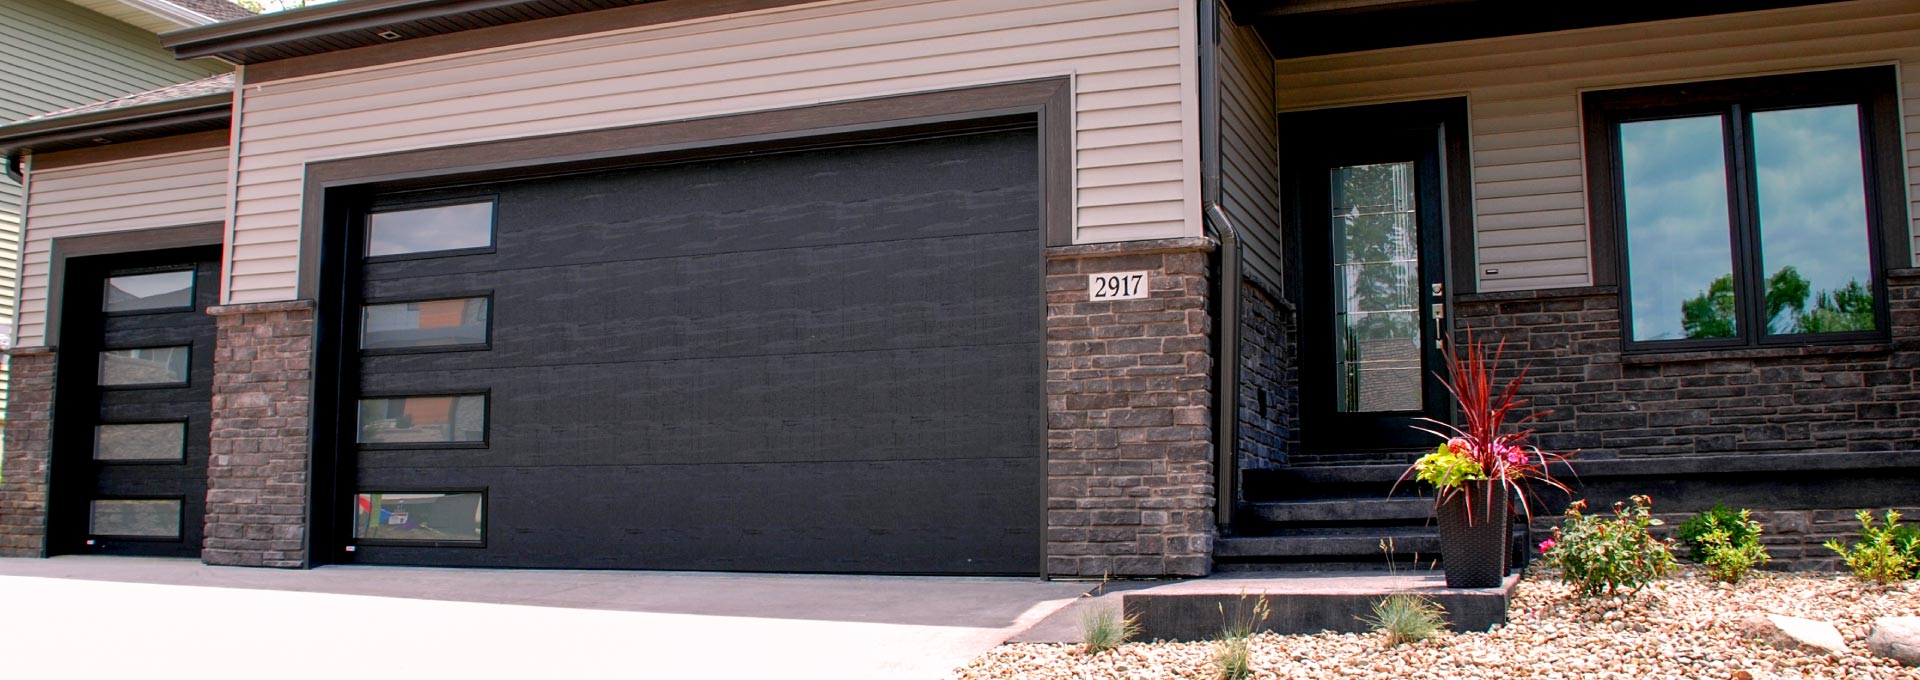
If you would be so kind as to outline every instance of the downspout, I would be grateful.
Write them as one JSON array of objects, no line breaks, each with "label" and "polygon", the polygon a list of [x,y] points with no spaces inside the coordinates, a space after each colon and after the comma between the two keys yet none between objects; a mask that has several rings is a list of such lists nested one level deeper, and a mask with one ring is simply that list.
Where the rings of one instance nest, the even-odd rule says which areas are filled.
[{"label": "downspout", "polygon": [[20,149],[11,149],[6,152],[3,162],[0,162],[0,171],[9,179],[18,184],[24,184],[24,176],[22,170],[22,155]]},{"label": "downspout", "polygon": [[1230,527],[1237,493],[1238,469],[1237,451],[1239,422],[1238,399],[1240,380],[1240,341],[1241,249],[1238,234],[1219,203],[1210,203],[1205,212],[1206,224],[1211,235],[1219,242],[1218,299],[1215,327],[1219,338],[1216,360],[1216,513],[1217,524],[1223,528]]},{"label": "downspout", "polygon": [[1202,0],[1198,5],[1198,38],[1200,162],[1203,215],[1207,233],[1218,242],[1218,266],[1213,268],[1215,336],[1214,425],[1216,525],[1223,530],[1231,525],[1237,492],[1239,411],[1238,405],[1240,350],[1239,335],[1241,263],[1238,235],[1221,204],[1221,148],[1219,58],[1223,15],[1218,0]]}]

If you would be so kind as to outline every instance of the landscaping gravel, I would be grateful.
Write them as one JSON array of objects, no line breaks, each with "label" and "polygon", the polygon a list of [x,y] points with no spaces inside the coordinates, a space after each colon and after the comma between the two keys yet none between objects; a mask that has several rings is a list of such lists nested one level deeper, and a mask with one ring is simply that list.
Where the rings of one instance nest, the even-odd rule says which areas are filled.
[{"label": "landscaping gravel", "polygon": [[[1920,671],[1871,655],[1865,644],[1875,617],[1920,615],[1920,581],[1877,587],[1844,576],[1758,573],[1736,586],[1717,585],[1690,571],[1649,586],[1637,595],[1583,600],[1553,578],[1534,572],[1521,584],[1509,609],[1510,622],[1489,632],[1449,634],[1435,640],[1385,649],[1378,634],[1258,635],[1253,642],[1253,678],[1506,678],[1581,679],[1590,678],[1763,680],[1797,678],[1920,679]],[[1219,643],[1134,643],[1097,655],[1086,654],[1078,644],[1006,644],[954,672],[953,679],[1110,679],[1215,678],[1212,658]],[[1843,656],[1776,649],[1744,637],[1738,622],[1743,616],[1768,612],[1833,623],[1848,645]]]}]

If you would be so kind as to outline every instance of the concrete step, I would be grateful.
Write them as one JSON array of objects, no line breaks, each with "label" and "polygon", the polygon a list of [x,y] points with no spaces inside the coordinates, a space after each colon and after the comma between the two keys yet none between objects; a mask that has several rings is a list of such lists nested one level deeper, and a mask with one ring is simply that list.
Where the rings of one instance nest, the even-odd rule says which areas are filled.
[{"label": "concrete step", "polygon": [[1236,521],[1243,519],[1279,525],[1315,525],[1369,523],[1384,525],[1427,524],[1432,517],[1433,503],[1432,498],[1416,497],[1364,497],[1246,503],[1239,506]]},{"label": "concrete step", "polygon": [[1393,541],[1394,552],[1402,559],[1409,559],[1416,553],[1432,556],[1438,554],[1438,530],[1431,527],[1324,527],[1277,529],[1268,535],[1223,537],[1215,541],[1215,559],[1277,559],[1330,558],[1342,561],[1384,561],[1386,557],[1380,545],[1385,540]]},{"label": "concrete step", "polygon": [[1374,572],[1333,574],[1242,574],[1220,575],[1122,593],[1123,613],[1136,619],[1142,629],[1139,639],[1194,641],[1218,639],[1227,617],[1243,617],[1263,597],[1272,613],[1255,628],[1282,634],[1309,634],[1323,631],[1360,632],[1368,628],[1361,618],[1379,600],[1393,593],[1416,593],[1444,606],[1453,631],[1483,631],[1505,622],[1508,602],[1520,576],[1511,573],[1500,587],[1484,589],[1449,589],[1438,572]]},{"label": "concrete step", "polygon": [[1242,496],[1250,501],[1260,502],[1357,498],[1416,497],[1427,491],[1422,485],[1410,479],[1402,482],[1400,477],[1408,470],[1406,465],[1353,465],[1355,466],[1300,467],[1243,470],[1241,478]]}]

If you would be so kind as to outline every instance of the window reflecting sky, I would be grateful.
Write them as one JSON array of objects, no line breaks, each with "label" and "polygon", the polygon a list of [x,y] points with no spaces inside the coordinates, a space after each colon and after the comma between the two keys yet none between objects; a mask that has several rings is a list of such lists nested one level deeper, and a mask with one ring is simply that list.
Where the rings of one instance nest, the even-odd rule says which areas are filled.
[{"label": "window reflecting sky", "polygon": [[[1751,115],[1752,124],[1764,275],[1774,277],[1786,267],[1793,267],[1807,282],[1807,308],[1817,304],[1820,294],[1840,291],[1855,281],[1864,286],[1872,281],[1858,109],[1854,104],[1760,112]],[[1796,313],[1783,309],[1770,322],[1769,331],[1777,333],[1795,332]],[[1871,330],[1870,320],[1864,328],[1830,328],[1825,330]]]},{"label": "window reflecting sky", "polygon": [[485,202],[371,214],[369,221],[368,257],[492,246],[493,203]]},{"label": "window reflecting sky", "polygon": [[1619,131],[1621,151],[1634,340],[1683,339],[1682,302],[1706,292],[1716,278],[1731,274],[1732,268],[1722,116],[1709,116],[1623,123]]}]

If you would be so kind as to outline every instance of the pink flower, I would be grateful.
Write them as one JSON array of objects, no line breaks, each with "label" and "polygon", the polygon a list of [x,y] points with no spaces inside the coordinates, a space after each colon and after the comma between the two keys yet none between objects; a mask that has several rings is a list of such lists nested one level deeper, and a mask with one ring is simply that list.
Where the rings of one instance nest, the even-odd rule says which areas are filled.
[{"label": "pink flower", "polygon": [[1458,455],[1469,455],[1475,452],[1475,449],[1466,438],[1456,437],[1449,440],[1446,445],[1449,450]]},{"label": "pink flower", "polygon": [[1550,538],[1541,542],[1538,547],[1540,553],[1545,554],[1554,548],[1557,544],[1554,539]]}]

